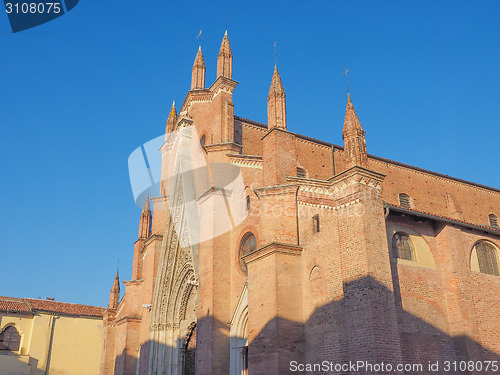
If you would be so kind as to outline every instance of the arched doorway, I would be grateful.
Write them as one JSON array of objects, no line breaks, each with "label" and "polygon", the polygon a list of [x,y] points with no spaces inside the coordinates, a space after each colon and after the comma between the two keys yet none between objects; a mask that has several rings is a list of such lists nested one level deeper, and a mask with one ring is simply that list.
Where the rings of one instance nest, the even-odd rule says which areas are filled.
[{"label": "arched doorway", "polygon": [[247,286],[245,283],[231,320],[230,337],[230,375],[248,375],[248,293]]},{"label": "arched doorway", "polygon": [[192,323],[186,335],[183,351],[184,352],[183,357],[183,375],[196,375],[195,369],[196,365],[196,324]]}]

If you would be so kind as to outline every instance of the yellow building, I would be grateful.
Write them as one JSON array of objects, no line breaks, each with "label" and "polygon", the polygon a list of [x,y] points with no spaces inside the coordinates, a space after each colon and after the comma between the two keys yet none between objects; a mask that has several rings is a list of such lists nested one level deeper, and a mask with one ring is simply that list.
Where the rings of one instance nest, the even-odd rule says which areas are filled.
[{"label": "yellow building", "polygon": [[0,297],[0,375],[91,375],[99,373],[102,344],[102,307],[58,302],[50,299],[46,300],[22,298]]}]

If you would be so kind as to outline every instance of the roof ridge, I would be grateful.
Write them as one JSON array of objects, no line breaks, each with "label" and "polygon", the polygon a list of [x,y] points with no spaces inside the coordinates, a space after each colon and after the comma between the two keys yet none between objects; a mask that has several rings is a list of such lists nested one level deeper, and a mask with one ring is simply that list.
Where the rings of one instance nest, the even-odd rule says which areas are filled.
[{"label": "roof ridge", "polygon": [[[38,301],[53,302],[61,303],[74,304],[78,304],[80,303],[71,302],[67,302],[55,300],[39,298],[25,297],[26,299]],[[88,306],[92,306],[90,305],[85,305]],[[84,305],[86,304],[82,304],[80,305]]]},{"label": "roof ridge", "polygon": [[52,300],[37,298],[32,298],[26,297],[23,299],[29,300],[46,302],[51,303],[55,303],[66,304],[84,306],[100,308],[103,308],[104,310],[104,307],[92,305],[83,304],[79,303],[71,302],[67,302]]},{"label": "roof ridge", "polygon": [[0,300],[5,300],[18,302],[22,302],[23,298],[16,297],[0,296]]},{"label": "roof ridge", "polygon": [[253,120],[239,116],[234,115],[235,119],[246,121],[250,123],[251,124],[256,125],[258,126],[267,128],[267,124]]}]

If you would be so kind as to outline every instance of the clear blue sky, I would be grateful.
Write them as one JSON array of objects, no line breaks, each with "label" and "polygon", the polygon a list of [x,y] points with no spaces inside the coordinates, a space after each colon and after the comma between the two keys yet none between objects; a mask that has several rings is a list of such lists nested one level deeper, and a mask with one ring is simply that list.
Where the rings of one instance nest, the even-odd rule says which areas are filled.
[{"label": "clear blue sky", "polygon": [[201,26],[208,87],[215,80],[217,55],[228,15],[229,36],[234,57],[233,78],[239,82],[234,94],[235,114],[266,123],[266,100],[274,64],[273,42],[278,41],[278,65],[287,95],[288,130],[342,145],[341,133],[346,101],[344,69],[349,68],[350,93],[366,134],[369,153],[499,188],[500,88],[500,1],[435,1],[429,2],[376,1],[226,2],[219,6],[207,1],[81,1],[71,12],[40,27],[12,35],[6,14],[0,16],[1,57],[0,62],[0,142],[1,252],[2,278],[0,295],[23,297],[52,297],[64,301],[106,306],[119,257],[121,280],[129,280],[140,211],[134,204],[128,176],[127,157],[137,147],[162,133],[173,98],[180,104],[190,86],[191,69],[198,45],[196,37]]}]

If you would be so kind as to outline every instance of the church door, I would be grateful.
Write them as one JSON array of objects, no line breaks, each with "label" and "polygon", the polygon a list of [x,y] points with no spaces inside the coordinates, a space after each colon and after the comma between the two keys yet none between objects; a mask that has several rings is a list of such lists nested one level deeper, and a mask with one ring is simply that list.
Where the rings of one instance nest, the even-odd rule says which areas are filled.
[{"label": "church door", "polygon": [[185,346],[184,359],[184,375],[195,375],[196,355],[196,325],[192,331],[186,342]]}]

